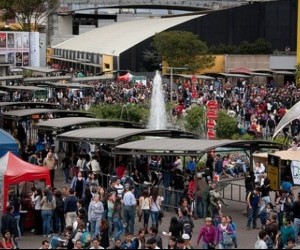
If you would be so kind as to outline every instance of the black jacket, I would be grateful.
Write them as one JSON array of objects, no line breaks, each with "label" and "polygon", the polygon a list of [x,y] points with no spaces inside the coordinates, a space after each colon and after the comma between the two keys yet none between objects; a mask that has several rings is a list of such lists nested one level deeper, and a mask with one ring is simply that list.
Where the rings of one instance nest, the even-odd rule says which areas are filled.
[{"label": "black jacket", "polygon": [[9,230],[13,237],[18,237],[17,223],[12,214],[11,213],[7,213],[2,217],[1,222],[1,232],[3,236],[5,231],[5,230]]}]

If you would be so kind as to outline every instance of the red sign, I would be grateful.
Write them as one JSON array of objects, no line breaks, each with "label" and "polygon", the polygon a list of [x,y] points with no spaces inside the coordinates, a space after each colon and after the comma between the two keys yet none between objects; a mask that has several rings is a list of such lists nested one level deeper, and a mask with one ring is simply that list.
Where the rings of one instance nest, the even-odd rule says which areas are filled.
[{"label": "red sign", "polygon": [[208,110],[206,114],[207,118],[209,119],[216,120],[218,116],[217,111],[218,110]]},{"label": "red sign", "polygon": [[210,139],[215,139],[215,131],[212,129],[208,129],[207,134],[207,138]]},{"label": "red sign", "polygon": [[218,107],[218,102],[215,100],[209,100],[206,105],[209,109],[217,109]]},{"label": "red sign", "polygon": [[207,128],[210,129],[215,129],[213,128],[217,125],[216,124],[215,120],[211,119],[210,118],[207,122]]}]

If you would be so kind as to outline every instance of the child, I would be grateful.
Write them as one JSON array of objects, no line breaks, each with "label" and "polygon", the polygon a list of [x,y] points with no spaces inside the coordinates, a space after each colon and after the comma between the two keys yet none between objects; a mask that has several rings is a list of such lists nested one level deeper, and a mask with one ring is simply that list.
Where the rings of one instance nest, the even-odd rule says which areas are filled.
[{"label": "child", "polygon": [[11,234],[9,230],[5,230],[4,233],[1,243],[1,248],[6,249],[15,249],[16,247],[13,240],[11,236]]}]

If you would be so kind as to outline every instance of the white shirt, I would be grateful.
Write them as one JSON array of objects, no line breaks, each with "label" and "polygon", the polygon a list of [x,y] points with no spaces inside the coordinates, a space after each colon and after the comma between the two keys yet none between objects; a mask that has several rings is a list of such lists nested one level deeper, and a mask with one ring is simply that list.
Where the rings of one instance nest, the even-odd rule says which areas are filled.
[{"label": "white shirt", "polygon": [[258,239],[255,244],[255,249],[268,249],[268,247],[265,241],[260,239]]},{"label": "white shirt", "polygon": [[131,191],[127,191],[124,195],[123,200],[124,205],[127,206],[135,206],[136,204],[136,199],[134,195]]}]

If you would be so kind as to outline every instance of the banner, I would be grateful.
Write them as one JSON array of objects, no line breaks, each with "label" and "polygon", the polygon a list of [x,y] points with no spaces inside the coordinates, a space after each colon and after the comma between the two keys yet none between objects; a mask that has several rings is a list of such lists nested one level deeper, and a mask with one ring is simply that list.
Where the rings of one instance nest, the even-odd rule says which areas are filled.
[{"label": "banner", "polygon": [[291,164],[291,168],[292,176],[294,184],[295,185],[300,185],[300,161],[292,161]]}]

